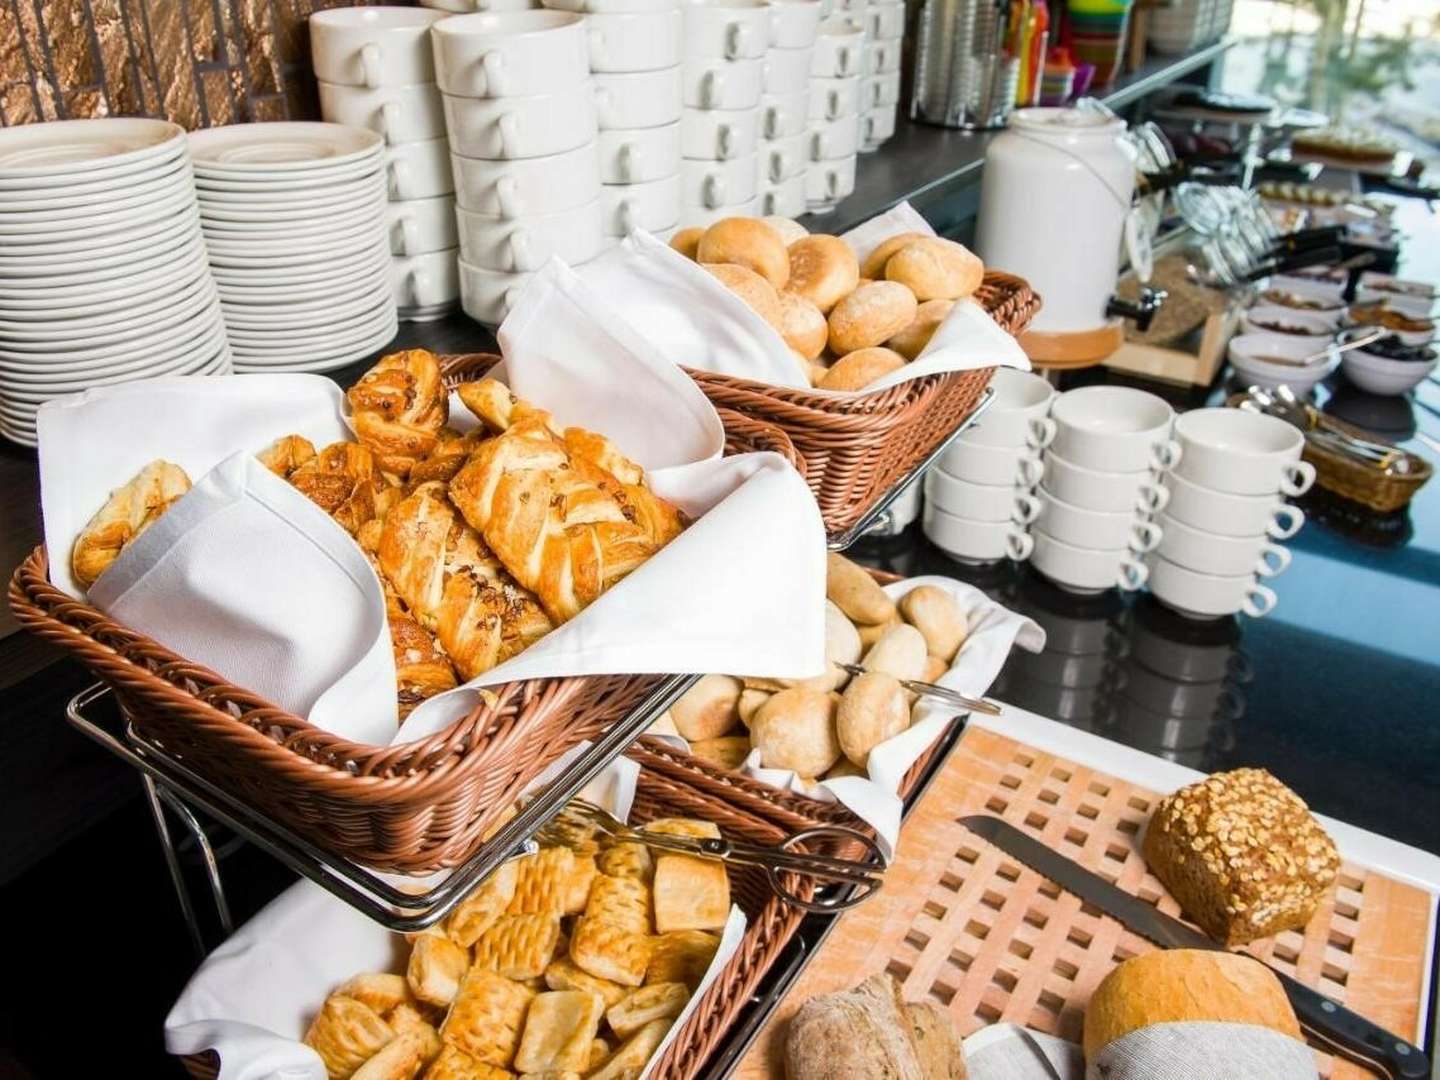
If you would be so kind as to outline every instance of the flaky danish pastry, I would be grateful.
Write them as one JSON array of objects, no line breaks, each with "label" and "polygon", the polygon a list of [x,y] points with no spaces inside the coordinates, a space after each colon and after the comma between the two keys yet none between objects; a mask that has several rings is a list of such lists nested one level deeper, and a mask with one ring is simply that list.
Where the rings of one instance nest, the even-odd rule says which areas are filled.
[{"label": "flaky danish pastry", "polygon": [[509,914],[539,913],[559,916],[567,912],[570,884],[576,861],[573,851],[564,847],[550,847],[515,860],[517,879],[515,892],[508,910]]},{"label": "flaky danish pastry", "polygon": [[458,945],[469,947],[506,912],[516,890],[517,873],[514,862],[504,862],[472,892],[453,909],[445,925],[446,932]]},{"label": "flaky danish pastry", "polygon": [[115,491],[80,533],[72,547],[71,566],[74,579],[83,588],[89,588],[131,542],[192,487],[188,475],[178,466],[160,459],[148,464],[129,482]]},{"label": "flaky danish pastry", "polygon": [[426,456],[413,465],[408,476],[408,485],[411,490],[423,483],[437,481],[448,483],[464,464],[470,455],[487,436],[485,432],[479,429],[463,434],[446,428],[440,434],[435,448]]},{"label": "flaky danish pastry", "polygon": [[368,521],[384,517],[400,492],[378,472],[373,454],[360,443],[338,442],[326,447],[290,472],[288,479],[292,485],[333,517],[341,526],[354,536]]},{"label": "flaky danish pastry", "polygon": [[526,1073],[557,1071],[579,1072],[588,1068],[591,1045],[606,1011],[599,995],[581,991],[551,991],[537,995],[530,1007],[514,1062],[514,1069]]},{"label": "flaky danish pastry", "polygon": [[333,993],[326,1001],[310,1026],[303,1041],[319,1054],[332,1080],[347,1080],[362,1065],[395,1037],[395,1032],[374,1009],[353,998]]},{"label": "flaky danish pastry", "polygon": [[520,980],[540,977],[555,956],[560,936],[559,914],[549,913],[502,915],[474,944],[474,969],[492,970],[511,979]]},{"label": "flaky danish pastry", "polygon": [[438,1055],[423,1074],[423,1080],[513,1080],[513,1074],[507,1069],[480,1061],[452,1044],[445,1044]]},{"label": "flaky danish pastry", "polygon": [[511,1067],[526,1013],[535,994],[532,990],[495,972],[475,967],[464,979],[441,1028],[441,1038],[481,1062],[503,1068]]},{"label": "flaky danish pastry", "polygon": [[387,618],[395,667],[399,715],[402,720],[422,702],[457,685],[457,678],[453,667],[433,635],[408,615],[389,613],[387,604]]},{"label": "flaky danish pastry", "polygon": [[310,440],[298,434],[291,434],[279,438],[267,448],[256,455],[261,464],[283,479],[288,479],[295,469],[308,462],[316,456],[316,449]]},{"label": "flaky danish pastry", "polygon": [[360,442],[373,451],[381,469],[403,480],[408,476],[414,464],[429,455],[435,448],[448,418],[448,397],[436,356],[427,350],[413,349],[384,356],[346,394],[352,411],[351,420]]},{"label": "flaky danish pastry", "polygon": [[444,934],[426,933],[416,937],[407,968],[406,978],[409,988],[418,1000],[437,1006],[449,1005],[458,991],[460,982],[471,964],[468,950],[457,944]]},{"label": "flaky danish pastry", "polygon": [[593,975],[625,986],[636,987],[642,984],[649,959],[650,941],[650,890],[644,883],[633,878],[619,878],[601,874],[595,881],[585,911],[576,922],[570,945],[570,957],[578,967]]},{"label": "flaky danish pastry", "polygon": [[439,1054],[442,1044],[437,1033],[430,1025],[411,1026],[400,1032],[375,1055],[363,1064],[353,1075],[352,1080],[414,1080],[426,1064]]}]

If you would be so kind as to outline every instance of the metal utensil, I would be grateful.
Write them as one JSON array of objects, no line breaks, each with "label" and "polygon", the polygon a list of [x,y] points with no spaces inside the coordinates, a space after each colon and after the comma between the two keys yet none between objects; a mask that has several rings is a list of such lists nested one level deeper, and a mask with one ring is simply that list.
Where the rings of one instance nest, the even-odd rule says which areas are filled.
[{"label": "metal utensil", "polygon": [[[929,697],[967,710],[993,716],[1001,714],[1001,707],[987,700],[972,698],[946,687],[922,681],[901,679],[899,684],[907,690],[925,697]],[[864,674],[869,670],[858,664],[841,663],[836,665],[852,675]]]},{"label": "metal utensil", "polygon": [[1280,385],[1273,394],[1261,388],[1252,386],[1247,391],[1247,400],[1240,403],[1242,408],[1272,416],[1300,429],[1308,440],[1328,450],[1347,456],[1392,475],[1404,475],[1411,471],[1411,460],[1402,452],[1392,447],[1364,440],[1337,429],[1319,426],[1311,409],[1296,398],[1288,386]]},{"label": "metal utensil", "polygon": [[[1222,946],[1200,932],[1159,911],[1156,907],[1112,884],[999,818],[987,815],[975,815],[959,819],[966,828],[1087,903],[1093,905],[1134,932],[1163,947],[1225,951]],[[1331,1051],[1393,1080],[1419,1080],[1430,1075],[1430,1064],[1424,1051],[1290,977],[1282,971],[1272,968],[1282,985],[1304,1031]]]},{"label": "metal utensil", "polygon": [[[638,842],[652,848],[758,867],[764,871],[774,892],[786,903],[810,912],[831,912],[856,906],[877,892],[883,883],[883,856],[875,841],[861,832],[838,825],[818,826],[792,834],[781,845],[767,846],[730,840],[725,838],[684,836],[647,830],[625,824],[600,807],[581,799],[575,799],[534,834],[541,844],[571,847],[598,831],[613,839]],[[792,850],[806,840],[828,838],[860,841],[874,861],[864,862]],[[825,900],[809,900],[792,892],[784,877],[788,874],[796,874],[824,882],[855,886]]]}]

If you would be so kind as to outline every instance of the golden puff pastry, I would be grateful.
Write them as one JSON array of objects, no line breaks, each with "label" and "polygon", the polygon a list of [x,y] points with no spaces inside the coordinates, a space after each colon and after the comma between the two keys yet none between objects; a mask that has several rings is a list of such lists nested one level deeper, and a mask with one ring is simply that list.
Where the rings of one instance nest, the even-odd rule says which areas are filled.
[{"label": "golden puff pastry", "polygon": [[87,590],[122,552],[131,543],[192,486],[188,475],[178,466],[161,459],[148,464],[128,483],[114,491],[77,537],[71,551],[71,569],[76,582]]},{"label": "golden puff pastry", "polygon": [[609,980],[592,975],[578,966],[566,955],[558,955],[545,970],[544,981],[551,990],[576,990],[598,994],[607,1007],[616,1003],[628,993],[628,988]]},{"label": "golden puff pastry", "polygon": [[459,945],[469,947],[505,913],[514,895],[517,881],[517,870],[514,862],[505,862],[453,909],[446,923],[446,933]]},{"label": "golden puff pastry", "polygon": [[573,866],[566,883],[563,909],[565,914],[580,914],[587,905],[590,891],[599,872],[593,854],[584,854],[576,853]]},{"label": "golden puff pastry", "polygon": [[407,1001],[397,1005],[384,1015],[385,1019],[398,1034],[412,1027],[420,1026],[433,1027],[429,1018],[417,1006]]},{"label": "golden puff pastry", "polygon": [[641,985],[649,958],[650,931],[650,890],[644,883],[633,878],[621,878],[602,874],[597,877],[584,913],[576,920],[570,947],[570,958],[581,968],[592,975],[631,987]]},{"label": "golden puff pastry", "polygon": [[374,1009],[353,998],[333,993],[325,1002],[304,1036],[303,1041],[317,1052],[332,1080],[348,1080],[360,1066],[376,1054],[395,1037],[395,1032]]},{"label": "golden puff pastry", "polygon": [[577,861],[573,852],[567,847],[553,847],[544,849],[514,861],[516,869],[516,888],[507,912],[511,914],[541,913],[559,916],[567,912],[571,877]]},{"label": "golden puff pastry", "polygon": [[648,847],[639,842],[623,841],[604,848],[597,857],[597,863],[601,873],[615,877],[633,878],[647,883],[653,879],[654,859]]},{"label": "golden puff pastry", "polygon": [[660,934],[652,939],[651,955],[645,978],[646,985],[673,982],[682,983],[693,991],[698,985],[712,961],[719,945],[719,935],[701,930],[680,930]]},{"label": "golden puff pastry", "polygon": [[293,486],[334,518],[339,524],[354,536],[369,521],[384,517],[400,492],[381,475],[370,451],[360,443],[338,442],[326,447],[290,473],[288,479]]},{"label": "golden puff pastry", "polygon": [[386,612],[396,672],[397,698],[402,721],[420,704],[431,697],[458,686],[455,670],[433,635],[408,615]]},{"label": "golden puff pastry", "polygon": [[427,1025],[409,1027],[399,1033],[378,1053],[372,1057],[353,1074],[352,1080],[414,1080],[424,1066],[438,1055],[441,1049],[441,1041],[435,1029]]},{"label": "golden puff pastry", "polygon": [[613,1032],[622,1039],[626,1038],[649,1022],[659,1019],[672,1019],[679,1016],[690,997],[690,990],[681,982],[668,982],[648,985],[637,989],[606,1011],[605,1018]]},{"label": "golden puff pastry", "polygon": [[361,1002],[382,1016],[399,1006],[411,1002],[411,995],[405,977],[401,975],[388,973],[365,973],[353,977],[333,991],[334,995],[347,997]]},{"label": "golden puff pastry", "polygon": [[461,401],[481,422],[490,433],[497,434],[508,430],[515,422],[531,419],[538,419],[549,426],[556,435],[562,434],[555,425],[549,413],[514,395],[505,385],[494,379],[487,378],[462,384],[456,389]]},{"label": "golden puff pastry", "polygon": [[288,479],[295,469],[314,459],[316,450],[312,442],[303,436],[296,434],[291,434],[279,438],[267,448],[256,455],[259,461],[269,470],[284,479]]},{"label": "golden puff pastry", "polygon": [[601,1037],[596,1037],[591,1044],[589,1058],[586,1068],[586,1072],[595,1071],[609,1057],[613,1048],[607,1040]]},{"label": "golden puff pastry", "polygon": [[600,1069],[589,1074],[588,1080],[633,1080],[638,1076],[661,1043],[673,1022],[669,1019],[659,1019],[647,1023],[633,1034],[604,1064]]},{"label": "golden puff pastry", "polygon": [[684,530],[684,519],[677,508],[654,494],[646,484],[643,469],[624,455],[607,436],[572,426],[565,430],[563,438],[566,448],[572,456],[582,458],[599,467],[601,482],[607,484],[606,490],[617,499],[629,519],[642,526],[657,549],[663,546]]},{"label": "golden puff pastry", "polygon": [[555,955],[560,935],[559,917],[552,913],[502,915],[476,942],[474,948],[474,966],[478,969],[492,970],[511,979],[519,980],[540,977]]},{"label": "golden puff pastry", "polygon": [[520,1044],[515,1057],[514,1069],[526,1073],[557,1071],[577,1072],[588,1068],[591,1045],[605,1012],[604,1004],[599,995],[583,991],[552,991],[537,995],[528,1011]]},{"label": "golden puff pastry", "polygon": [[352,410],[351,420],[359,440],[374,453],[382,470],[402,479],[406,478],[414,465],[434,451],[448,418],[448,397],[436,356],[425,350],[416,348],[385,356],[350,388],[346,396]]},{"label": "golden puff pastry", "polygon": [[458,991],[460,983],[470,965],[469,952],[444,935],[431,933],[419,936],[413,944],[406,975],[408,986],[418,1000],[437,1006],[449,1005]]},{"label": "golden puff pastry", "polygon": [[513,1080],[513,1074],[507,1069],[482,1062],[454,1045],[448,1043],[443,1045],[439,1054],[431,1063],[423,1075],[423,1080]]},{"label": "golden puff pastry", "polygon": [[441,1038],[481,1062],[507,1069],[511,1066],[527,1010],[535,995],[533,991],[497,973],[476,967],[467,974],[440,1030]]},{"label": "golden puff pastry", "polygon": [[656,931],[661,934],[683,930],[708,930],[723,928],[728,918],[730,907],[730,890],[728,874],[723,862],[681,854],[665,853],[657,857],[654,884],[654,918]]},{"label": "golden puff pastry", "polygon": [[425,482],[448,482],[458,472],[470,455],[487,436],[479,429],[466,433],[445,429],[439,435],[435,448],[425,457],[412,466],[407,479],[409,490]]}]

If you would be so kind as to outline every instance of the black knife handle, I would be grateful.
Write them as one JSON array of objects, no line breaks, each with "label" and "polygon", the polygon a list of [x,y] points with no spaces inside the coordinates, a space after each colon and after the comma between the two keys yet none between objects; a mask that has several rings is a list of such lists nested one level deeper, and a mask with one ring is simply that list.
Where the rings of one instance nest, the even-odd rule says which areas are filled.
[{"label": "black knife handle", "polygon": [[1278,976],[1305,1033],[1339,1056],[1367,1067],[1390,1080],[1421,1080],[1432,1075],[1428,1056],[1418,1047],[1403,1040],[1280,971],[1273,969]]}]

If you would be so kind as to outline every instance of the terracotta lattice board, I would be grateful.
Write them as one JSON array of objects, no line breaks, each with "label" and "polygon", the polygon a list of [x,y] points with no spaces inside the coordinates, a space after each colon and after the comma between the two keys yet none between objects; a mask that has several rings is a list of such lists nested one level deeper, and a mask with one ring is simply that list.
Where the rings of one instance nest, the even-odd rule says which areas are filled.
[{"label": "terracotta lattice board", "polygon": [[[981,811],[1001,816],[1169,914],[1179,915],[1178,906],[1146,868],[1137,840],[1156,794],[980,728],[970,728],[903,828],[898,857],[878,898],[845,914],[773,1016],[736,1074],[749,1080],[782,1076],[780,1051],[789,1017],[811,995],[848,988],[877,970],[887,970],[902,982],[908,1000],[930,999],[946,1005],[965,1034],[1001,1020],[1080,1042],[1085,1004],[1100,981],[1117,963],[1153,946],[970,833],[956,819]],[[1426,891],[1346,863],[1337,887],[1303,934],[1290,931],[1252,946],[1254,954],[1406,1038],[1416,1038],[1421,1014],[1430,898]],[[1317,1052],[1320,1076],[1336,1080],[1370,1074]]]}]

